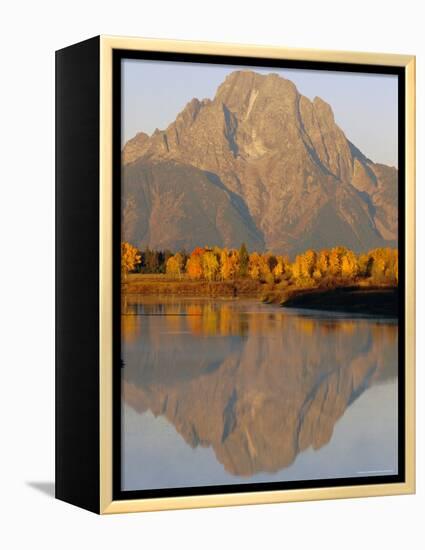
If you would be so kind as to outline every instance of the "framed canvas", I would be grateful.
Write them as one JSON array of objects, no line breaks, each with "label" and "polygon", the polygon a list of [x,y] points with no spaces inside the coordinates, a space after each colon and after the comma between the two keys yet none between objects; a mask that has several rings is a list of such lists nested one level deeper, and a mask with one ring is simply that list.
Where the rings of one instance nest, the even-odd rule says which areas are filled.
[{"label": "framed canvas", "polygon": [[56,51],[56,497],[97,513],[108,513],[413,493],[415,485],[414,362],[414,294],[415,61],[414,56],[320,51],[102,36]]}]

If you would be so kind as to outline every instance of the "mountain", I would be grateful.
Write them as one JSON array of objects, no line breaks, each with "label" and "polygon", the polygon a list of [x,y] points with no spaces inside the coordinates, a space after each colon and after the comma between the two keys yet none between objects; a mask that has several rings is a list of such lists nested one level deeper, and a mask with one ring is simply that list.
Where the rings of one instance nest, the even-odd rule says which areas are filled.
[{"label": "mountain", "polygon": [[319,97],[311,101],[300,94],[292,82],[275,74],[262,75],[251,71],[234,71],[220,85],[213,100],[192,99],[165,131],[156,130],[150,137],[142,132],[126,143],[123,152],[123,218],[125,238],[138,246],[147,245],[156,248],[166,245],[173,249],[216,244],[237,248],[244,241],[253,249],[293,254],[311,247],[318,248],[344,245],[356,251],[363,251],[380,246],[397,245],[397,169],[374,163],[349,141],[336,123],[331,107]]},{"label": "mountain", "polygon": [[220,246],[231,246],[235,243],[245,242],[250,249],[264,249],[264,239],[252,219],[245,205],[237,195],[226,188],[215,175],[186,164],[182,164],[169,160],[154,162],[144,160],[128,165],[123,185],[124,191],[123,218],[122,231],[124,240],[140,243],[146,243],[157,249],[165,249],[178,250],[184,248],[191,250],[202,243]]}]

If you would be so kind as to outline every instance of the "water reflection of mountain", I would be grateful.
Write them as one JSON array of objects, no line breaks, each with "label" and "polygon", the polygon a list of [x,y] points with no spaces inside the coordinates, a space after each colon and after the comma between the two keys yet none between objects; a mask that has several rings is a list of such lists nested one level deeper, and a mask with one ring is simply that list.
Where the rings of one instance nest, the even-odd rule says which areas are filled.
[{"label": "water reflection of mountain", "polygon": [[337,320],[299,316],[265,306],[254,315],[236,303],[188,303],[130,306],[128,312],[150,314],[146,316],[123,315],[124,357],[125,364],[123,389],[125,401],[139,412],[151,410],[154,415],[164,415],[190,446],[212,446],[218,459],[229,473],[246,477],[258,472],[275,472],[291,464],[299,453],[308,448],[318,449],[329,443],[335,424],[350,404],[370,386],[380,380],[397,376],[397,325],[369,320]]}]

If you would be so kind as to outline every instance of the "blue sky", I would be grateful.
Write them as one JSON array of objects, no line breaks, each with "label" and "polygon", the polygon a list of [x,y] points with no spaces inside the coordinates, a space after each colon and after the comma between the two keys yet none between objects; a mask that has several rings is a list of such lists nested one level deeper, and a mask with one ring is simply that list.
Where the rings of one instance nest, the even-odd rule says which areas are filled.
[{"label": "blue sky", "polygon": [[[371,161],[397,166],[397,77],[390,75],[378,75],[309,70],[243,67],[247,70],[254,70],[263,74],[274,72],[293,81],[301,93],[311,99],[318,95],[332,106],[336,121],[348,137]],[[124,60],[122,68],[122,100],[123,143],[142,130],[150,135],[156,128],[165,129],[192,98],[213,98],[217,88],[229,73],[242,68],[240,66],[220,65],[134,60]]]}]

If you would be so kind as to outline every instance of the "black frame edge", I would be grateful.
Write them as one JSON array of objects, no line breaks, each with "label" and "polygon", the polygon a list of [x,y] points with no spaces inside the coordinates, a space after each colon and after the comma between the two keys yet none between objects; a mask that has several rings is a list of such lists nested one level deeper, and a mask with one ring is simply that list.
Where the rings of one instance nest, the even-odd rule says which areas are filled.
[{"label": "black frame edge", "polygon": [[55,178],[56,204],[56,265],[55,402],[55,497],[59,499],[96,513],[100,513],[99,405],[99,153],[100,37],[95,37],[78,44],[57,51],[55,56],[56,78],[55,100],[56,132]]},{"label": "black frame edge", "polygon": [[121,395],[120,302],[120,250],[119,246],[121,227],[121,73],[120,64],[123,59],[135,59],[155,61],[169,61],[247,66],[280,67],[316,70],[380,74],[390,74],[398,77],[398,162],[399,239],[400,273],[404,274],[405,264],[405,199],[406,183],[405,164],[406,150],[405,130],[406,126],[405,113],[405,67],[336,62],[308,61],[246,57],[134,50],[115,49],[113,53],[113,233],[113,349],[113,500],[122,501],[133,499],[162,498],[193,496],[202,496],[220,493],[224,494],[263,491],[322,488],[377,484],[404,483],[406,479],[405,386],[405,281],[402,274],[399,283],[400,294],[398,319],[399,325],[398,422],[398,473],[393,475],[365,476],[284,482],[275,482],[179,487],[161,489],[121,491],[121,404],[120,399]]}]

